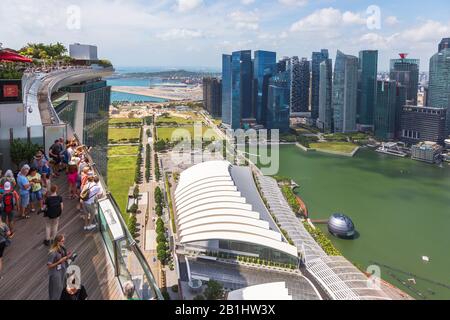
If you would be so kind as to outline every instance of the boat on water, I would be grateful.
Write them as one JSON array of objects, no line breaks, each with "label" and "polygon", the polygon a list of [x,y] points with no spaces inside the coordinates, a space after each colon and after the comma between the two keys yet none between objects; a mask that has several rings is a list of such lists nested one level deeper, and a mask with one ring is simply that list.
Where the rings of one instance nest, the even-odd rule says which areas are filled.
[{"label": "boat on water", "polygon": [[380,147],[376,149],[376,152],[390,155],[404,158],[405,157],[408,155],[406,152],[402,151],[401,147],[396,143],[394,142],[390,142],[386,143],[383,143]]}]

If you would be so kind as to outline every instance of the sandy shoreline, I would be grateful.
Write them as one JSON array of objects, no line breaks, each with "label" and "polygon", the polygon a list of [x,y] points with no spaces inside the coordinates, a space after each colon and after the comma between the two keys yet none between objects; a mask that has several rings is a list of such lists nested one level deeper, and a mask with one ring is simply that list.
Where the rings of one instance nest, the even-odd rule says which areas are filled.
[{"label": "sandy shoreline", "polygon": [[143,87],[121,86],[113,86],[111,90],[115,92],[119,92],[139,95],[163,99],[171,101],[196,100],[202,100],[202,88],[192,89],[183,88],[171,89],[149,88]]}]

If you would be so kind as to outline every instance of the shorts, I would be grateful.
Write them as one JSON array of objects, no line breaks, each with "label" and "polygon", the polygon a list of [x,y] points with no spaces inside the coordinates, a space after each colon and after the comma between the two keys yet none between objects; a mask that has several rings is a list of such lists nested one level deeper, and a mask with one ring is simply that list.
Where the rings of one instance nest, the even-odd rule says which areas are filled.
[{"label": "shorts", "polygon": [[3,210],[1,213],[1,218],[4,223],[6,223],[7,219],[11,222],[14,218],[16,214],[16,213],[14,210],[9,213],[5,213]]},{"label": "shorts", "polygon": [[4,257],[3,256],[4,250],[6,246],[6,241],[2,241],[4,242],[0,243],[0,258]]},{"label": "shorts", "polygon": [[40,190],[35,192],[31,192],[30,197],[31,202],[34,202],[43,200],[43,196],[42,189]]},{"label": "shorts", "polygon": [[54,162],[56,164],[60,164],[61,162],[61,158],[59,157],[51,157],[51,158]]},{"label": "shorts", "polygon": [[20,203],[21,207],[28,207],[28,206],[30,202],[30,193],[25,193],[27,194],[20,194]]}]

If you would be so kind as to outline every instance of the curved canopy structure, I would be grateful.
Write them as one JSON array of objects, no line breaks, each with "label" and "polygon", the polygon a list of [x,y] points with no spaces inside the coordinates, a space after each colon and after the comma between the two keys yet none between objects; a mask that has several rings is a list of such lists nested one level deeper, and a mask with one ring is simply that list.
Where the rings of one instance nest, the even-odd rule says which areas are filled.
[{"label": "curved canopy structure", "polygon": [[[261,214],[242,194],[231,172],[233,167],[228,161],[211,161],[196,165],[184,171],[180,176],[180,181],[175,193],[175,200],[179,235],[181,244],[216,241],[230,243],[228,250],[237,251],[233,246],[241,248],[240,252],[252,247],[252,253],[272,251],[271,256],[288,256],[292,259],[297,259],[298,255],[297,248],[289,244],[277,229],[271,228],[272,223],[261,218]],[[255,184],[250,175],[245,184]]]}]

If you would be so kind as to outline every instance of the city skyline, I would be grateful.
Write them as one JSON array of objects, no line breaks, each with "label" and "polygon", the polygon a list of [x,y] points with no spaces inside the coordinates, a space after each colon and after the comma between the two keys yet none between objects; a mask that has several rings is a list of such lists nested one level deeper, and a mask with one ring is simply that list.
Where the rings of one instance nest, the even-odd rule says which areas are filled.
[{"label": "city skyline", "polygon": [[[220,68],[220,53],[246,49],[254,51],[260,49],[279,52],[279,56],[294,56],[311,58],[311,53],[326,47],[330,52],[330,57],[334,60],[337,49],[355,56],[360,50],[379,49],[379,71],[388,71],[389,60],[398,57],[399,52],[409,52],[409,57],[421,60],[421,71],[428,71],[429,58],[435,53],[435,44],[450,33],[450,23],[447,16],[449,5],[446,1],[436,0],[433,6],[424,6],[418,3],[399,1],[392,3],[381,1],[374,3],[367,1],[328,1],[256,0],[210,1],[206,0],[118,1],[106,4],[105,0],[79,1],[75,7],[68,1],[49,0],[42,3],[29,0],[18,6],[10,0],[5,0],[3,8],[9,8],[0,12],[0,26],[11,30],[2,37],[3,47],[19,48],[29,42],[62,42],[66,44],[75,42],[97,44],[101,49],[98,55],[109,58],[116,66],[154,66],[163,65],[169,67],[182,66]],[[376,5],[380,10],[380,30],[375,24],[369,27],[368,22],[375,14],[369,10],[371,5]],[[40,18],[35,20],[36,12]]]}]

